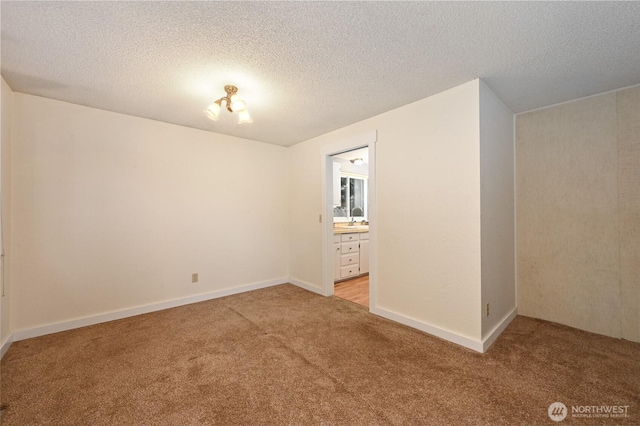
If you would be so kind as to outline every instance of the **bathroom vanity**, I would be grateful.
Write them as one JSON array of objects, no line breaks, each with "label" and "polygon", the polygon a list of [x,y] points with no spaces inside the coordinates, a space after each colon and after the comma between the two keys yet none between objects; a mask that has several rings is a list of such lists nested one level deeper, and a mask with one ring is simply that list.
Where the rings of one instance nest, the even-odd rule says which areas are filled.
[{"label": "bathroom vanity", "polygon": [[354,227],[339,227],[334,229],[334,282],[345,280],[369,273],[369,237],[368,226],[358,226]]}]

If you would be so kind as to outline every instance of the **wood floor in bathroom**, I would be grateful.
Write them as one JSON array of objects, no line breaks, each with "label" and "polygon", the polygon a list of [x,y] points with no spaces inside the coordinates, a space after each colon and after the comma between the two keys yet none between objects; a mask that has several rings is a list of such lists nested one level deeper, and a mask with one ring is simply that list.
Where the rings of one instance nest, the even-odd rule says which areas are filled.
[{"label": "wood floor in bathroom", "polygon": [[369,307],[369,274],[334,284],[334,296],[345,299],[364,306]]}]

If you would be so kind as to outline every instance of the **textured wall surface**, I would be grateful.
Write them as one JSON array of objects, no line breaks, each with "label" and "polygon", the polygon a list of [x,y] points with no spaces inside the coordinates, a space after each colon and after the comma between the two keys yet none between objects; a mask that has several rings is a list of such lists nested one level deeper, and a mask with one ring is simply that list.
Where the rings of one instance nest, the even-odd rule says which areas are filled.
[{"label": "textured wall surface", "polygon": [[623,338],[640,342],[640,86],[617,93],[617,109],[618,175],[620,248],[621,312],[621,334]]},{"label": "textured wall surface", "polygon": [[638,207],[639,169],[638,154],[640,115],[640,88],[632,88],[517,116],[516,131],[518,309],[521,314],[553,321],[598,333],[638,341],[638,272],[640,268],[638,256]]},{"label": "textured wall surface", "polygon": [[11,232],[10,228],[11,222],[10,200],[11,196],[11,154],[12,142],[13,92],[3,79],[1,81],[1,97],[2,101],[1,108],[2,119],[1,126],[1,183],[3,235],[3,239],[5,251],[4,273],[5,287],[5,294],[1,301],[1,313],[0,344],[5,342],[11,332],[10,316],[11,302],[11,271],[10,264],[12,256],[12,251],[10,250],[11,238]]}]

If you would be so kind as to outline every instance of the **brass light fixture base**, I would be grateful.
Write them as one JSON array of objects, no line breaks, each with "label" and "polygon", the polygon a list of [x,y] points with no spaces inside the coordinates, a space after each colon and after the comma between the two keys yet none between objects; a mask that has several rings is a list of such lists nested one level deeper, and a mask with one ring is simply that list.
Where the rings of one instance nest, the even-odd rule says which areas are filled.
[{"label": "brass light fixture base", "polygon": [[226,107],[229,112],[233,112],[232,108],[231,107],[231,97],[236,94],[238,90],[236,86],[230,85],[226,85],[224,88],[225,92],[226,91],[227,95],[226,97],[221,99],[222,101],[222,99],[226,100]]},{"label": "brass light fixture base", "polygon": [[227,95],[229,98],[233,95],[237,93],[238,90],[236,86],[230,85],[226,85],[224,88],[225,92],[226,90]]}]

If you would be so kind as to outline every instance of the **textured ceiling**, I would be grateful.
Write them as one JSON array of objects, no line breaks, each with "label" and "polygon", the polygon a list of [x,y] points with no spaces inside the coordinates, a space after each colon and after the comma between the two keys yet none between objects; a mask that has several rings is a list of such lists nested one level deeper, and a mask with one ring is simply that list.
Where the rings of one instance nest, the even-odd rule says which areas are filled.
[{"label": "textured ceiling", "polygon": [[[640,2],[559,3],[527,2],[28,2],[1,1],[2,75],[13,90],[108,110],[260,141],[288,146],[434,94],[479,77],[516,113],[640,83]],[[240,126],[224,110],[218,122],[209,121],[201,112],[209,103],[223,95],[224,84],[236,84],[254,119],[254,124]]]}]

